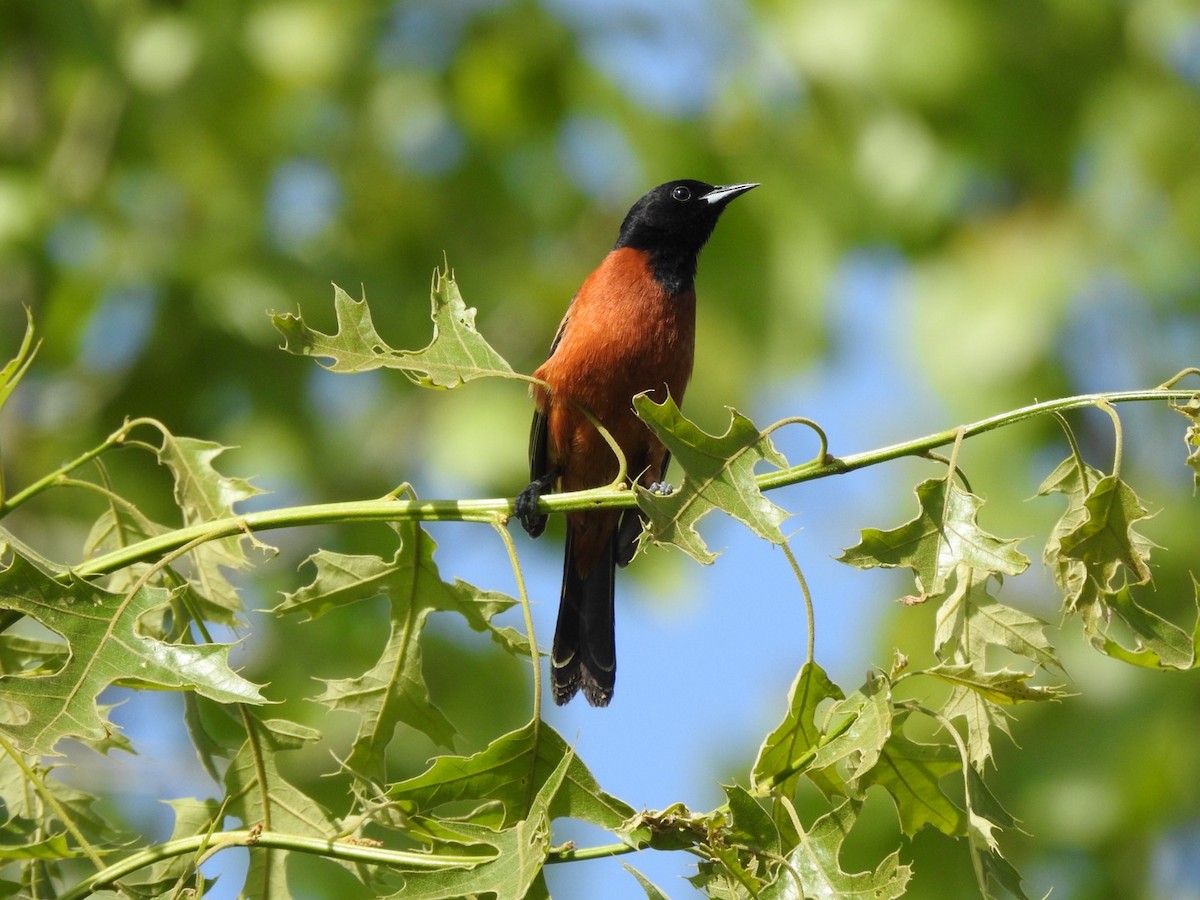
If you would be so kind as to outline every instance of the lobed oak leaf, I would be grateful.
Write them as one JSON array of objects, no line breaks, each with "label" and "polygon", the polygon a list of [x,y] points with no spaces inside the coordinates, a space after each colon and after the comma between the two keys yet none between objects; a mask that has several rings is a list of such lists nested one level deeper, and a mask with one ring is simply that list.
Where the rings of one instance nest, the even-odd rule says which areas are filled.
[{"label": "lobed oak leaf", "polygon": [[683,416],[673,399],[668,396],[660,405],[644,393],[634,398],[635,411],[665,445],[672,458],[685,473],[681,484],[670,494],[663,496],[637,486],[638,504],[648,520],[642,543],[674,544],[701,563],[711,563],[717,555],[709,551],[695,527],[701,518],[714,509],[721,509],[765,539],[777,544],[785,541],[780,527],[789,514],[766,498],[758,486],[753,469],[761,461],[783,468],[788,463],[765,434],[746,417],[730,409],[730,425],[722,436],[709,435]]},{"label": "lobed oak leaf", "polygon": [[475,326],[476,309],[466,306],[451,271],[447,268],[435,270],[431,291],[431,314],[433,333],[430,343],[421,350],[397,350],[389,346],[376,331],[365,297],[357,301],[336,285],[334,303],[338,331],[326,335],[307,326],[299,314],[272,314],[272,322],[285,338],[284,349],[291,353],[329,359],[330,363],[320,363],[331,371],[343,373],[361,372],[383,367],[401,370],[414,383],[427,387],[453,388],[472,380],[487,377],[515,377],[513,369],[479,333]]}]

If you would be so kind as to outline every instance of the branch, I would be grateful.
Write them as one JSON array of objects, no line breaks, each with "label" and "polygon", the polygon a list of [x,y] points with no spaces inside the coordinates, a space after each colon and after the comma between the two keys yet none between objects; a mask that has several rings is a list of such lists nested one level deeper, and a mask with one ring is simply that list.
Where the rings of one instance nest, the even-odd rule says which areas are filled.
[{"label": "branch", "polygon": [[[215,540],[243,533],[309,525],[358,522],[433,521],[459,521],[489,524],[515,515],[514,500],[506,498],[467,500],[406,500],[391,498],[311,505],[256,512],[219,519],[156,536],[80,563],[73,571],[80,576],[93,576],[118,570],[137,562],[152,559],[195,540]],[[1069,410],[1127,402],[1189,401],[1197,394],[1192,391],[1156,389],[1079,395],[1038,403],[876,450],[840,457],[827,456],[756,477],[760,489],[769,490],[861,469],[907,456],[917,456],[954,442],[1028,420]],[[542,496],[538,508],[549,513],[596,509],[625,509],[638,505],[633,491],[607,487]]]},{"label": "branch", "polygon": [[488,859],[477,855],[452,855],[382,848],[349,841],[315,838],[253,829],[200,834],[178,839],[134,853],[122,860],[86,878],[61,896],[61,900],[78,900],[139,870],[166,859],[196,854],[201,851],[213,852],[233,847],[258,847],[301,852],[335,859],[400,867],[431,869],[477,866]]}]

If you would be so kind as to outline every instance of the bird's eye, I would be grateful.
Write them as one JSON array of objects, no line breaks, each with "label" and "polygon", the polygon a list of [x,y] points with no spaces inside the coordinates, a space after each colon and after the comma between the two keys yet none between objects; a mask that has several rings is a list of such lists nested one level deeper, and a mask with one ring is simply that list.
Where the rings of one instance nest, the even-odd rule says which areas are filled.
[{"label": "bird's eye", "polygon": [[675,200],[683,202],[691,199],[692,193],[686,186],[677,186],[672,191],[671,195]]}]

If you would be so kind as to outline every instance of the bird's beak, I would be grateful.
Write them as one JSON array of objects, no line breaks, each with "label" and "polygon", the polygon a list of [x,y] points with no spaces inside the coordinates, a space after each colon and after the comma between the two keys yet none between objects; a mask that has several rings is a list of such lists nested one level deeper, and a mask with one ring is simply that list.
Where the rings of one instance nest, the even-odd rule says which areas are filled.
[{"label": "bird's beak", "polygon": [[723,206],[742,194],[758,186],[760,183],[743,183],[734,185],[718,186],[700,197],[712,205]]}]

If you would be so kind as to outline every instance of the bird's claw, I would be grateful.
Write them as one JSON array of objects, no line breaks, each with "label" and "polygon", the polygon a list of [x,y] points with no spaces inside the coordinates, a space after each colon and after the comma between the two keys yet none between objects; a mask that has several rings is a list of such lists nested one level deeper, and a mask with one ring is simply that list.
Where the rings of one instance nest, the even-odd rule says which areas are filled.
[{"label": "bird's claw", "polygon": [[651,484],[647,490],[652,494],[659,496],[666,496],[672,494],[675,490],[674,486],[667,482],[663,481],[658,481]]},{"label": "bird's claw", "polygon": [[543,533],[548,517],[538,509],[541,496],[548,490],[551,478],[543,478],[531,482],[517,497],[514,504],[515,515],[524,529],[531,537],[536,538]]}]

